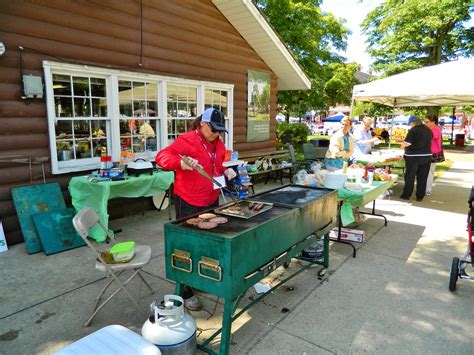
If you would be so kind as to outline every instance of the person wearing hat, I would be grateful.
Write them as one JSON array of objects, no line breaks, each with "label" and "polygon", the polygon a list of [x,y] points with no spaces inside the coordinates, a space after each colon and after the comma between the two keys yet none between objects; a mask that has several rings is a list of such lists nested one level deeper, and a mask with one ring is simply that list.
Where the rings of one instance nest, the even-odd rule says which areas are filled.
[{"label": "person wearing hat", "polygon": [[[159,151],[155,159],[156,163],[165,170],[175,170],[174,191],[176,218],[180,219],[218,206],[219,198],[219,189],[210,181],[201,175],[194,169],[199,165],[211,176],[223,182],[223,175],[230,179],[234,178],[236,174],[232,168],[226,169],[223,165],[226,148],[219,134],[227,131],[225,127],[223,113],[213,108],[209,108],[193,121],[193,130],[181,135],[169,146]],[[201,303],[190,287],[185,287],[183,296],[187,308],[191,310],[198,310],[202,308]],[[188,158],[188,164],[181,160],[183,156]]]},{"label": "person wearing hat", "polygon": [[408,122],[411,127],[406,136],[400,147],[405,150],[404,154],[405,164],[405,183],[403,192],[400,198],[405,200],[409,200],[414,189],[415,180],[416,178],[416,201],[422,201],[425,195],[427,182],[431,161],[431,143],[433,135],[431,129],[422,124],[421,119],[417,116],[410,116]]}]

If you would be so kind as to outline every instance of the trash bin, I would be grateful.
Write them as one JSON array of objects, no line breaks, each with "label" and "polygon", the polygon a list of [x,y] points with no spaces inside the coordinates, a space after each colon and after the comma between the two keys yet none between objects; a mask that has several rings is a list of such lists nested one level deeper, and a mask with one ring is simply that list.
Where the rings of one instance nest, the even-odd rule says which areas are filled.
[{"label": "trash bin", "polygon": [[464,147],[465,138],[465,134],[456,134],[455,137],[455,146],[460,147]]},{"label": "trash bin", "polygon": [[310,140],[310,142],[313,146],[315,148],[325,147],[329,147],[330,140],[325,138],[314,138]]}]

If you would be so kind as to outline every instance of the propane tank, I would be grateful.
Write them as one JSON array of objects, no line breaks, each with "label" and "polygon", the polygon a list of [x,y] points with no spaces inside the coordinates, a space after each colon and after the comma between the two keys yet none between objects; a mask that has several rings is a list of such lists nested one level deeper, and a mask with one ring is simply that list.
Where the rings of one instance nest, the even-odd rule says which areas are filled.
[{"label": "propane tank", "polygon": [[154,314],[145,322],[142,328],[142,336],[147,340],[156,345],[164,355],[175,354],[194,354],[196,350],[196,324],[193,318],[184,312],[184,301],[180,296],[174,295],[164,295],[164,304],[157,305],[154,301],[150,306]]}]

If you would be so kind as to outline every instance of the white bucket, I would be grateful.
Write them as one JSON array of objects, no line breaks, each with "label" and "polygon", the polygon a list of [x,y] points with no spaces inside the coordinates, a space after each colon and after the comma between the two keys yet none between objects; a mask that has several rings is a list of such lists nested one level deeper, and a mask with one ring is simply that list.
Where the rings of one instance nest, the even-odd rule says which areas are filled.
[{"label": "white bucket", "polygon": [[325,180],[324,184],[326,188],[337,189],[342,188],[344,185],[347,179],[347,177],[344,173],[340,172],[327,172],[325,176]]}]

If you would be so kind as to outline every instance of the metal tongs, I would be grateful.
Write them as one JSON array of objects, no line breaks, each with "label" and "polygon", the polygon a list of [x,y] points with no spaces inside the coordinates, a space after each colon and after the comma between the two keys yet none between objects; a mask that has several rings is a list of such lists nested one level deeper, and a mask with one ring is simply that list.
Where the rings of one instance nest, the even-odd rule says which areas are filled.
[{"label": "metal tongs", "polygon": [[[197,164],[194,168],[198,173],[215,184],[220,188],[225,190],[228,191],[231,198],[234,204],[237,204],[238,202],[232,194],[232,191],[231,191],[224,186],[218,181],[211,176],[204,170],[200,164]],[[183,155],[180,155],[182,161],[186,164],[191,167],[191,163],[188,157]]]}]

